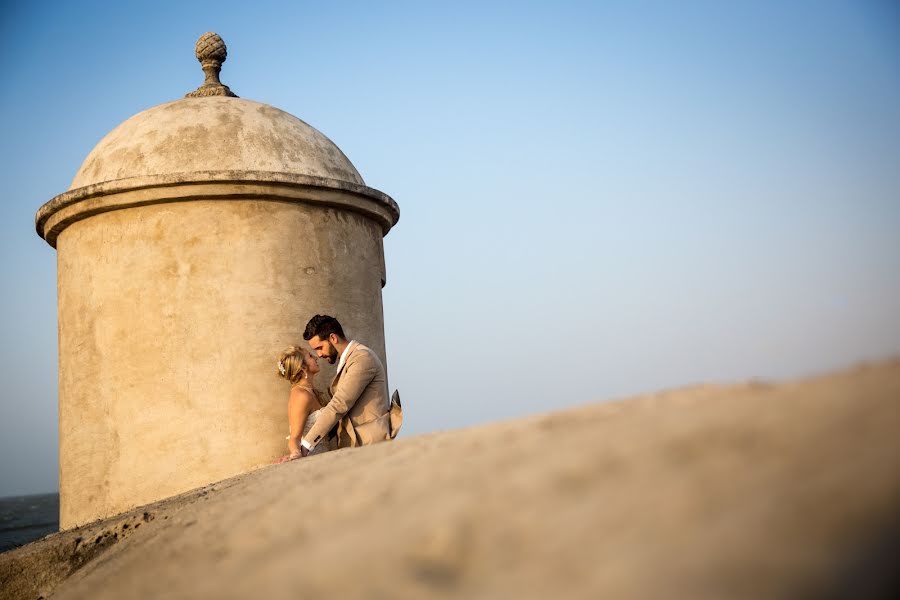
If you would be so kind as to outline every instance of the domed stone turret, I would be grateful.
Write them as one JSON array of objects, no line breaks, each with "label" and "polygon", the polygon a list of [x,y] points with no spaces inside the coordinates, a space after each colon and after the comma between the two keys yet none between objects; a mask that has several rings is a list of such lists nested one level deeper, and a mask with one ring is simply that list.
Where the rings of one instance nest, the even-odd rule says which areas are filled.
[{"label": "domed stone turret", "polygon": [[[348,333],[385,356],[381,290],[386,281],[382,239],[400,217],[397,205],[388,195],[368,187],[347,157],[324,135],[301,120],[271,106],[236,97],[217,78],[227,52],[217,34],[203,34],[196,47],[207,81],[188,97],[145,110],[122,123],[101,140],[84,161],[69,189],[37,210],[36,231],[58,251],[59,329],[60,482],[61,528],[68,528],[216,481],[266,463],[285,451],[287,384],[275,376],[276,354],[288,345],[301,344],[304,325],[314,313],[334,314]],[[334,368],[324,364],[318,383],[326,387]]]}]

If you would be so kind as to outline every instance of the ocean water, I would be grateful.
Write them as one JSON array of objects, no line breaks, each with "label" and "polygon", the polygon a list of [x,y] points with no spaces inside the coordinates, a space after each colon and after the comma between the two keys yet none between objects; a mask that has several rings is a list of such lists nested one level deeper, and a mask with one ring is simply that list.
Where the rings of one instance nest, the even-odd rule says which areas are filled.
[{"label": "ocean water", "polygon": [[45,494],[0,498],[0,553],[41,538],[51,533],[57,532],[59,527],[59,493]]}]

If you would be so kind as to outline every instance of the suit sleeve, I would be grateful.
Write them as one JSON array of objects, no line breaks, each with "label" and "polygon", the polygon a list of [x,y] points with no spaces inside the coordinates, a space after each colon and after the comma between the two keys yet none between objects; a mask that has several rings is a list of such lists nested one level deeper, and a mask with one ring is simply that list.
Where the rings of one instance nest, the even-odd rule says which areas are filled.
[{"label": "suit sleeve", "polygon": [[315,423],[304,439],[313,447],[324,438],[345,414],[350,411],[365,389],[374,378],[377,373],[377,366],[368,353],[360,352],[345,366],[331,400],[321,411]]}]

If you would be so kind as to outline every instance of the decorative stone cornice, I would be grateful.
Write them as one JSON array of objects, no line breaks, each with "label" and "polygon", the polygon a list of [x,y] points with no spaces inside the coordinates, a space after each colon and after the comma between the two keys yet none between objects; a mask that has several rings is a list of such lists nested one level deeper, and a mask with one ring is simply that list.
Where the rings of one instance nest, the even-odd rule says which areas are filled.
[{"label": "decorative stone cornice", "polygon": [[195,47],[195,55],[200,63],[205,75],[205,82],[196,90],[189,93],[184,97],[197,97],[222,96],[237,97],[228,87],[220,82],[219,75],[222,64],[227,60],[227,49],[225,43],[219,35],[213,32],[205,32],[198,40]]},{"label": "decorative stone cornice", "polygon": [[91,185],[68,191],[53,198],[38,210],[35,221],[37,233],[54,248],[61,232],[71,224],[101,213],[147,205],[198,200],[262,200],[311,204],[351,211],[367,217],[379,224],[385,236],[399,220],[399,207],[391,197],[373,188],[333,179],[298,174],[252,171],[203,171],[196,172],[126,178]]}]

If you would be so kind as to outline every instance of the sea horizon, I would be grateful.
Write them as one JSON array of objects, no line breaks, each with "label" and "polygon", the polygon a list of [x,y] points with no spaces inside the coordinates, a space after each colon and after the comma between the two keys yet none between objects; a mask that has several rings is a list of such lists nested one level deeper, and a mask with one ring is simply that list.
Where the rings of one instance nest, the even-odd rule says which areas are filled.
[{"label": "sea horizon", "polygon": [[51,492],[0,497],[0,552],[5,552],[42,538],[59,530],[59,491]]}]

